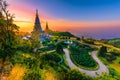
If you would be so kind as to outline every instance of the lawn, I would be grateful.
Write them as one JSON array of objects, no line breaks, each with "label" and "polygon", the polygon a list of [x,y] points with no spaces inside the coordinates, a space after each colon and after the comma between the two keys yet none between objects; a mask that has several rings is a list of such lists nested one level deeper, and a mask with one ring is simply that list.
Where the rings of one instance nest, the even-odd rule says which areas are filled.
[{"label": "lawn", "polygon": [[107,47],[115,50],[120,51],[120,48],[118,48],[110,44],[106,44],[102,42],[98,41],[96,41],[95,44],[98,45],[106,46]]},{"label": "lawn", "polygon": [[120,74],[120,64],[113,63],[109,65],[112,67],[113,68]]},{"label": "lawn", "polygon": [[109,65],[112,67],[120,74],[120,66],[119,61],[120,63],[120,57],[117,57],[117,59],[113,61],[114,62]]}]

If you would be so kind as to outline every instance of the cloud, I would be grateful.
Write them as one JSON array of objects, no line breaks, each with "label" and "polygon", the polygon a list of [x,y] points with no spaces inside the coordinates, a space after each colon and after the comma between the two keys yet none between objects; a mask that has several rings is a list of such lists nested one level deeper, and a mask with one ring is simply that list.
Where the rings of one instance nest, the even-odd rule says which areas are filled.
[{"label": "cloud", "polygon": [[31,21],[20,20],[16,20],[13,22],[18,22],[27,23],[31,23]]}]

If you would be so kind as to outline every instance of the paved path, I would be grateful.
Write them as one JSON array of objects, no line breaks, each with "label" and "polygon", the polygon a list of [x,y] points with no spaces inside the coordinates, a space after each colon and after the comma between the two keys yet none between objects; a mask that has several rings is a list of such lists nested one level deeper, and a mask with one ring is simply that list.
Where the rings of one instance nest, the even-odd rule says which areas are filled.
[{"label": "paved path", "polygon": [[76,66],[71,60],[70,56],[69,51],[68,49],[64,49],[64,50],[66,57],[67,62],[70,68],[76,68],[80,71],[84,73],[89,76],[94,77],[98,75],[101,75],[103,72],[108,73],[109,73],[109,71],[107,67],[98,59],[97,55],[97,51],[93,51],[92,50],[91,55],[96,62],[97,62],[99,66],[98,70],[92,70],[94,71],[86,70]]},{"label": "paved path", "polygon": [[41,54],[51,53],[56,51],[57,50],[53,50],[49,51],[40,53]]}]

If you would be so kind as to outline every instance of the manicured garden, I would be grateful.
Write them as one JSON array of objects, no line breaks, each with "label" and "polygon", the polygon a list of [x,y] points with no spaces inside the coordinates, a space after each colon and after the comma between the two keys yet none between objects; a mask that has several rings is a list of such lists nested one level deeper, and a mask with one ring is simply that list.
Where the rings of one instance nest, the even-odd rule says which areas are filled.
[{"label": "manicured garden", "polygon": [[[90,49],[90,47],[82,44],[81,45],[77,47],[75,46],[70,46],[69,51],[70,49],[70,55],[71,59],[74,63],[75,64],[80,67],[85,69],[94,70],[98,69],[98,65],[96,61],[93,59],[89,53],[92,49]],[[85,48],[85,46],[86,46],[86,47]]]},{"label": "manicured garden", "polygon": [[54,53],[50,53],[42,55],[41,60],[44,60],[50,62],[52,61],[56,63],[62,63],[63,61],[60,55],[57,54],[53,52]]},{"label": "manicured garden", "polygon": [[48,63],[46,64],[50,63],[48,64],[54,68],[59,67],[57,66],[62,67],[66,68],[64,69],[69,69],[68,65],[66,63],[64,58],[64,54],[60,54],[56,52],[50,52],[52,53],[47,53],[42,55],[40,60],[41,60],[42,65],[43,64]]}]

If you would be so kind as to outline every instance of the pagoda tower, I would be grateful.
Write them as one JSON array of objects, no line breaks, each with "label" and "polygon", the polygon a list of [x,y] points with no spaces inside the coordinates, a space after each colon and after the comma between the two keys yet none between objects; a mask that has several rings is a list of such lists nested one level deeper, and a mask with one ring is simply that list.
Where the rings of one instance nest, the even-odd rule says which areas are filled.
[{"label": "pagoda tower", "polygon": [[43,32],[40,21],[38,11],[36,8],[36,14],[34,27],[34,31],[32,32],[38,32],[42,33]]},{"label": "pagoda tower", "polygon": [[48,33],[49,29],[48,24],[48,22],[46,22],[46,26],[45,33]]},{"label": "pagoda tower", "polygon": [[46,22],[46,26],[45,33],[49,34],[51,31],[49,28],[48,23],[49,22]]},{"label": "pagoda tower", "polygon": [[41,40],[40,39],[40,36],[43,32],[40,21],[38,11],[36,8],[36,14],[34,26],[32,33],[32,38],[37,41]]}]

